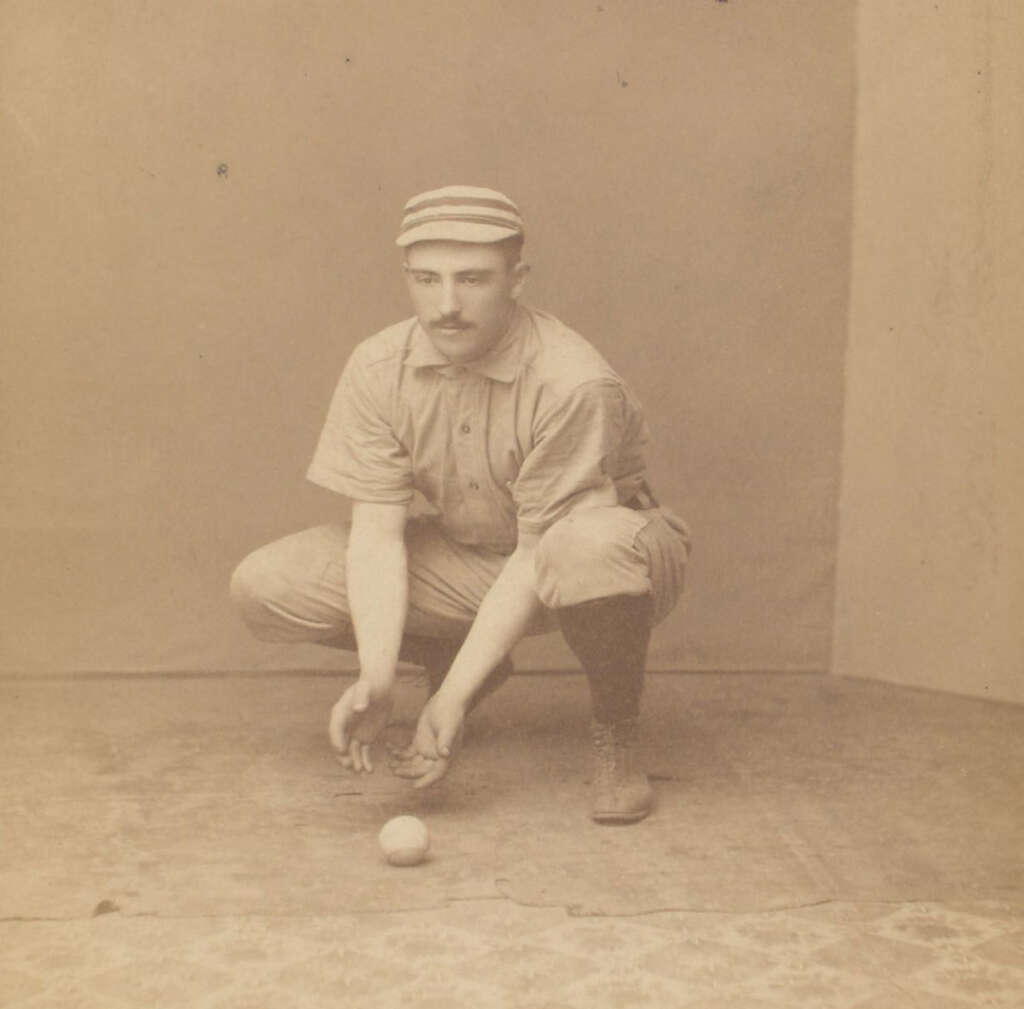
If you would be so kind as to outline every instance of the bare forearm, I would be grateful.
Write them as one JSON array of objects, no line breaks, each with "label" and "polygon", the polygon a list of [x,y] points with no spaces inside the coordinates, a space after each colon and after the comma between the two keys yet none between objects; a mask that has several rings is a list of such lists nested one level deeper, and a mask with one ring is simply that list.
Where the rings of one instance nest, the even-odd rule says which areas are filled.
[{"label": "bare forearm", "polygon": [[389,688],[393,682],[406,617],[408,589],[406,548],[403,540],[355,536],[350,542],[346,559],[346,578],[350,614],[357,643],[361,677],[367,679],[377,688]]},{"label": "bare forearm", "polygon": [[519,548],[510,558],[482,602],[471,629],[442,686],[443,692],[465,705],[491,671],[524,635],[541,605],[536,593],[536,580],[532,545]]}]

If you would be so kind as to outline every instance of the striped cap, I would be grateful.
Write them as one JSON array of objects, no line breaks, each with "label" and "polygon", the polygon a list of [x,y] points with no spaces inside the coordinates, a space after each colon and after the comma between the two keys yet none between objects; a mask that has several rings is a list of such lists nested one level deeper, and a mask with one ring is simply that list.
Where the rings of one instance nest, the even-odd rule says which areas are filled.
[{"label": "striped cap", "polygon": [[523,221],[515,204],[504,194],[490,189],[467,186],[450,186],[422,193],[409,200],[405,206],[402,222],[396,244],[402,247],[424,240],[444,240],[483,243],[494,242],[524,233]]}]

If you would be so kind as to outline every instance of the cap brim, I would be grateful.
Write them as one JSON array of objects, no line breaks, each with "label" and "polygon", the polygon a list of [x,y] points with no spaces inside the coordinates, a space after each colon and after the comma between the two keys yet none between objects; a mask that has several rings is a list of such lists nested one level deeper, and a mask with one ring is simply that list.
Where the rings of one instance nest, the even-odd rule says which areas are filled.
[{"label": "cap brim", "polygon": [[493,243],[521,234],[518,229],[496,225],[468,222],[446,221],[429,221],[418,225],[400,234],[396,240],[396,245],[403,247],[422,241],[457,241],[473,243]]}]

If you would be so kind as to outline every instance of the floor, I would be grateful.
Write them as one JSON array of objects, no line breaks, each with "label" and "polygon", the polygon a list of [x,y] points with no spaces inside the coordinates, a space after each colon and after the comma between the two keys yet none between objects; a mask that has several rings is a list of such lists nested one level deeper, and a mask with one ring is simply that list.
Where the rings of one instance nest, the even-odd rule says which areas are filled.
[{"label": "floor", "polygon": [[[586,697],[580,676],[518,676],[476,713],[450,777],[428,793],[415,793],[380,769],[371,777],[351,778],[331,759],[323,724],[340,682],[315,675],[5,680],[0,685],[5,727],[0,743],[0,1004],[31,1009],[154,1007],[265,1009],[281,1007],[597,1009],[608,1007],[874,1009],[1024,1006],[1024,760],[1024,709],[866,682],[794,675],[652,675],[645,700],[646,760],[660,798],[652,818],[629,828],[596,827],[586,817]],[[422,866],[395,869],[375,850],[378,827],[398,811],[416,813],[432,829],[431,855]],[[403,683],[399,720],[409,722],[422,696],[413,680]]]}]

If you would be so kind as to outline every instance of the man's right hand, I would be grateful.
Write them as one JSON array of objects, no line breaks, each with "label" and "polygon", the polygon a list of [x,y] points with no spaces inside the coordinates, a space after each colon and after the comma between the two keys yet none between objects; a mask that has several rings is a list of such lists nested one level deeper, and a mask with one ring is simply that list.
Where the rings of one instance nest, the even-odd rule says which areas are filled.
[{"label": "man's right hand", "polygon": [[359,772],[373,772],[370,752],[372,743],[387,724],[393,707],[393,697],[391,688],[375,689],[368,681],[360,678],[346,690],[332,709],[329,726],[330,740],[343,767]]}]

